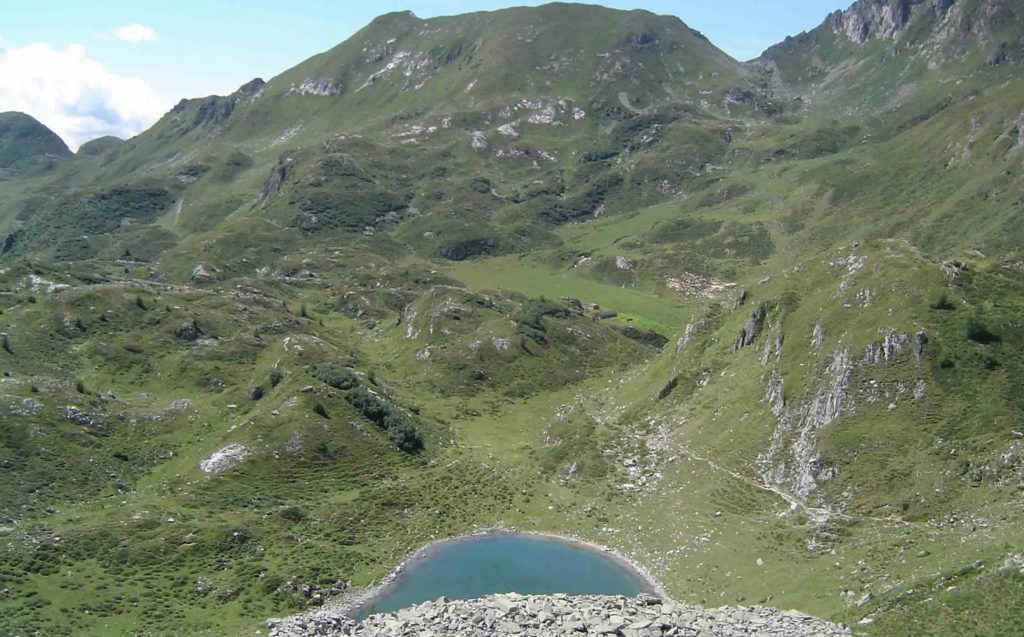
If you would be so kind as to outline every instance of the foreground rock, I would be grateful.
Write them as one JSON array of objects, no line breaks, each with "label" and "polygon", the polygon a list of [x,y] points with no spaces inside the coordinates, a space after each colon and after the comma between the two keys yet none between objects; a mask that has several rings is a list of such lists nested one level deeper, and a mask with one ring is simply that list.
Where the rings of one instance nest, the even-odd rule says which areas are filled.
[{"label": "foreground rock", "polygon": [[511,593],[472,600],[439,600],[391,613],[373,615],[358,623],[346,617],[338,610],[323,608],[284,619],[272,619],[267,622],[270,637],[363,635],[367,636],[456,635],[469,637],[494,635],[571,636],[596,635],[631,637],[724,637],[743,636],[828,637],[853,634],[846,628],[796,612],[757,607],[707,609],[668,602],[645,594],[635,598],[604,596],[523,596]]}]

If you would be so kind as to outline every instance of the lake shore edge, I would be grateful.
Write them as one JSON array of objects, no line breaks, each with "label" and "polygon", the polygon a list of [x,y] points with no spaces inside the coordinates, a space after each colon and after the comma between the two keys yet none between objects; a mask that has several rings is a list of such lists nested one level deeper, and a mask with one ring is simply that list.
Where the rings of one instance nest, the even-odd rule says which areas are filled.
[{"label": "lake shore edge", "polygon": [[327,601],[321,608],[356,619],[368,608],[398,585],[400,577],[413,563],[429,557],[432,552],[448,544],[467,541],[490,535],[501,535],[518,536],[563,542],[604,556],[630,575],[637,583],[642,593],[652,594],[667,601],[671,600],[659,580],[653,576],[647,568],[633,559],[609,547],[572,535],[560,533],[517,529],[513,527],[487,527],[462,535],[427,542],[409,555],[378,582]]}]

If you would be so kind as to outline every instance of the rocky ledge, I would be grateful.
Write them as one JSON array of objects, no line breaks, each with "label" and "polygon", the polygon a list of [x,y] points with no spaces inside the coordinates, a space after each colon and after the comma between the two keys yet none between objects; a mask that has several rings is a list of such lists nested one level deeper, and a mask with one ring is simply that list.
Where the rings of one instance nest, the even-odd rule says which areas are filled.
[{"label": "rocky ledge", "polygon": [[427,636],[456,635],[468,637],[499,635],[560,636],[600,635],[628,637],[724,637],[743,636],[828,637],[853,634],[845,626],[825,622],[795,611],[783,611],[762,607],[728,607],[708,609],[665,601],[649,595],[628,598],[619,596],[570,596],[564,595],[524,596],[511,593],[470,600],[448,600],[444,598],[394,612],[372,615],[359,623],[337,612],[322,608],[284,619],[272,619],[267,622],[270,637],[405,636]]}]

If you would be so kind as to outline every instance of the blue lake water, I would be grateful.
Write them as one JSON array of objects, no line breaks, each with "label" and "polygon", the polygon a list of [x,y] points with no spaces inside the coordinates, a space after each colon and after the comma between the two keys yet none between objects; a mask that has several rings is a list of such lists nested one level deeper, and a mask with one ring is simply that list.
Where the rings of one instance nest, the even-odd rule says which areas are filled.
[{"label": "blue lake water", "polygon": [[445,596],[449,598],[474,598],[496,593],[546,594],[553,593],[582,594],[617,594],[631,596],[650,590],[650,585],[637,573],[602,552],[585,548],[558,539],[502,532],[494,532],[483,535],[460,538],[434,545],[408,563],[404,571],[378,596],[354,614],[360,618],[375,612],[388,612]]}]

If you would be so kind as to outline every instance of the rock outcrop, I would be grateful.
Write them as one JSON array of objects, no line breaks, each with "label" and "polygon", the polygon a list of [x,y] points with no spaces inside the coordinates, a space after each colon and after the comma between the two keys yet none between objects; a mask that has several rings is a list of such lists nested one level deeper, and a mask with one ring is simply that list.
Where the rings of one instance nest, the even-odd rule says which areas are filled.
[{"label": "rock outcrop", "polygon": [[817,431],[831,423],[849,408],[849,388],[853,362],[849,348],[839,348],[834,353],[830,363],[822,375],[813,399],[808,402],[790,407],[785,402],[782,376],[776,371],[770,376],[765,398],[780,423],[772,436],[770,448],[758,457],[766,483],[783,486],[802,499],[806,499],[817,487],[819,482],[828,480],[835,475],[835,469],[824,465],[817,448]]},{"label": "rock outcrop", "polygon": [[738,333],[733,346],[733,351],[737,351],[742,348],[754,343],[754,342],[762,331],[767,314],[767,310],[766,306],[762,304],[755,309],[742,329]]},{"label": "rock outcrop", "polygon": [[863,0],[836,16],[835,29],[857,44],[862,44],[872,38],[896,39],[909,21],[911,10],[923,0]]},{"label": "rock outcrop", "polygon": [[293,152],[286,152],[279,156],[277,165],[271,169],[270,173],[266,178],[263,185],[261,193],[261,199],[265,200],[279,193],[290,174],[290,165],[296,160],[296,154]]},{"label": "rock outcrop", "polygon": [[447,600],[443,598],[391,613],[372,615],[358,624],[334,609],[320,608],[289,618],[268,620],[269,637],[338,637],[348,635],[376,636],[455,635],[468,637],[502,635],[526,635],[539,637],[601,635],[625,637],[696,636],[735,637],[752,635],[786,637],[829,637],[853,634],[846,627],[822,621],[795,611],[783,611],[762,607],[727,607],[711,609],[673,603],[648,595],[629,598],[618,596],[571,596],[564,595],[526,596],[510,593],[471,600]]}]

